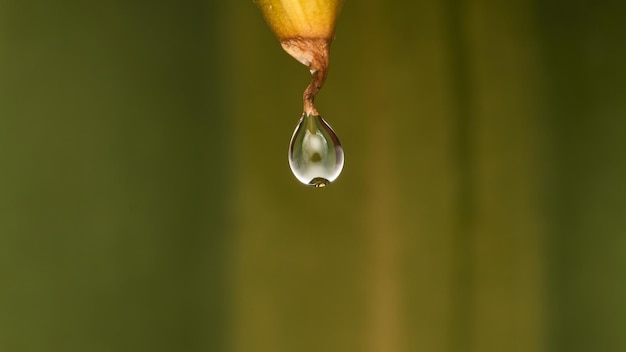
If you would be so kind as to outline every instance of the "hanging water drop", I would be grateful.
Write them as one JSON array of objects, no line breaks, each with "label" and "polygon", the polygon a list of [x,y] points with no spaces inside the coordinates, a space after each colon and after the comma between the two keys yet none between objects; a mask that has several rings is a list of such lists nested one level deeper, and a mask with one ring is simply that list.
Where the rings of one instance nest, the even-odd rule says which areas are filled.
[{"label": "hanging water drop", "polygon": [[324,187],[338,178],[341,172],[344,164],[344,155],[343,150],[338,138],[330,126],[318,115],[309,114],[305,113],[301,118],[294,132],[290,142],[289,153],[289,163],[292,171],[298,180],[304,184],[317,187]]}]

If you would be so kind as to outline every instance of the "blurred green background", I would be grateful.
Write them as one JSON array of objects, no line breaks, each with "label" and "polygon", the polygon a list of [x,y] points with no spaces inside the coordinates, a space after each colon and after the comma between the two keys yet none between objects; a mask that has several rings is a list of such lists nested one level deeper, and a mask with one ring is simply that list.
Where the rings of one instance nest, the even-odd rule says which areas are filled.
[{"label": "blurred green background", "polygon": [[0,0],[0,351],[204,351],[271,352],[314,351],[428,352],[551,351],[626,351],[626,29],[624,1],[489,0],[347,1],[338,25],[327,83],[317,99],[318,109],[337,131],[347,153],[343,175],[326,190],[308,189],[297,182],[287,166],[287,144],[301,112],[301,94],[310,79],[306,69],[283,52],[251,1],[86,1]]}]

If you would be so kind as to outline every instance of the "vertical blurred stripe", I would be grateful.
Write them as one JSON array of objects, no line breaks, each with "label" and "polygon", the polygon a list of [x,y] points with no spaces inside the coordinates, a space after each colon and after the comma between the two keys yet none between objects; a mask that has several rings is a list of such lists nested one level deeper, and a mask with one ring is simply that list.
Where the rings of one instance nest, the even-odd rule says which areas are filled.
[{"label": "vertical blurred stripe", "polygon": [[469,87],[471,99],[472,134],[473,164],[473,242],[471,246],[473,261],[473,291],[471,330],[473,334],[473,351],[540,351],[544,345],[543,334],[545,314],[544,291],[543,287],[545,266],[541,249],[545,232],[541,210],[540,186],[545,172],[541,152],[545,147],[541,135],[542,122],[538,116],[539,86],[538,47],[531,4],[526,1],[512,1],[505,4],[487,0],[470,2],[466,13]]},{"label": "vertical blurred stripe", "polygon": [[228,310],[227,269],[228,213],[225,206],[229,191],[227,134],[218,62],[217,29],[211,23],[220,17],[219,8],[201,1],[113,2],[99,3],[2,0],[0,76],[0,340],[0,351],[221,351],[225,349]]},{"label": "vertical blurred stripe", "polygon": [[537,8],[543,69],[542,112],[549,147],[546,151],[550,158],[549,176],[544,187],[544,193],[549,230],[546,240],[546,259],[549,264],[546,285],[548,296],[548,333],[550,351],[620,351],[626,349],[626,300],[626,198],[626,137],[626,65],[626,48],[623,44],[626,33],[626,25],[622,15],[626,9],[625,2],[611,1],[599,3],[576,2],[562,8],[559,3],[538,1],[533,5]]},{"label": "vertical blurred stripe", "polygon": [[[364,100],[354,108],[360,121],[356,128],[365,136],[367,147],[353,153],[366,153],[367,159],[363,172],[365,181],[363,190],[368,194],[367,201],[363,203],[362,215],[365,220],[364,237],[368,244],[366,274],[367,289],[365,293],[367,306],[365,338],[366,351],[374,352],[383,351],[395,352],[404,350],[406,341],[404,313],[404,282],[401,272],[403,261],[403,253],[402,249],[405,231],[404,223],[399,215],[399,198],[402,191],[399,187],[398,178],[402,168],[394,151],[397,146],[396,139],[396,125],[388,120],[395,109],[388,104],[392,99],[388,80],[385,73],[385,64],[389,58],[388,44],[384,39],[385,31],[371,30],[363,40],[366,45],[360,49],[369,53],[360,58],[351,58],[360,61],[361,72],[357,72],[354,80],[371,82],[354,91],[363,96]],[[381,15],[383,4],[379,2],[367,2],[362,4],[359,21],[367,21],[372,29],[381,28],[385,22],[385,17]]]}]

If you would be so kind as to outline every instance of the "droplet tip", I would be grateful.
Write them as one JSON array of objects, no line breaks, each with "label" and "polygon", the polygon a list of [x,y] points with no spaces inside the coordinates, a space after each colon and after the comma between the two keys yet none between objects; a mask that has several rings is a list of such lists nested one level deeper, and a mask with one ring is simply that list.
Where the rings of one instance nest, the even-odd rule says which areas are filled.
[{"label": "droplet tip", "polygon": [[309,185],[313,186],[316,188],[323,188],[330,184],[330,181],[324,178],[320,177],[317,177],[310,181]]}]

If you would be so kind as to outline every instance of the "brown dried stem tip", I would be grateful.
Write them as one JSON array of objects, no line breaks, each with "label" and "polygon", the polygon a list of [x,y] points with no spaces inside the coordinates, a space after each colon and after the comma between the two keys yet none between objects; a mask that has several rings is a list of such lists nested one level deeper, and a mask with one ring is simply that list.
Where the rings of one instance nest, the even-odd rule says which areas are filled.
[{"label": "brown dried stem tip", "polygon": [[263,13],[266,20],[272,30],[279,39],[284,50],[301,63],[309,67],[313,79],[303,94],[304,112],[310,115],[319,115],[314,106],[314,98],[321,88],[326,78],[328,70],[330,44],[334,38],[335,24],[344,0],[254,0]]}]

